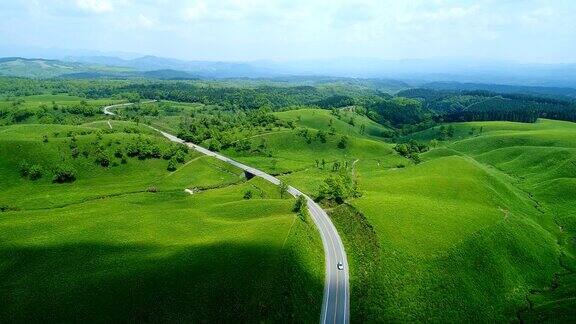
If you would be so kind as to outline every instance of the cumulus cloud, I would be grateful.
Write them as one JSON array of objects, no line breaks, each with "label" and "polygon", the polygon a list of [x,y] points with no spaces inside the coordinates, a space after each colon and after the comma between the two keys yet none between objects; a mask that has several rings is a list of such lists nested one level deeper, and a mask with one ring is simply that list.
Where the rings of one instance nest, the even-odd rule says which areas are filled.
[{"label": "cumulus cloud", "polygon": [[[0,38],[5,43],[15,44],[24,43],[51,46],[83,47],[138,52],[178,57],[245,60],[267,58],[295,58],[356,56],[369,57],[394,58],[460,56],[478,56],[503,59],[524,55],[526,61],[530,58],[553,57],[549,52],[553,50],[557,60],[575,60],[576,46],[576,2],[569,0],[416,0],[18,0],[0,1]],[[69,44],[64,44],[64,39],[70,39]]]}]

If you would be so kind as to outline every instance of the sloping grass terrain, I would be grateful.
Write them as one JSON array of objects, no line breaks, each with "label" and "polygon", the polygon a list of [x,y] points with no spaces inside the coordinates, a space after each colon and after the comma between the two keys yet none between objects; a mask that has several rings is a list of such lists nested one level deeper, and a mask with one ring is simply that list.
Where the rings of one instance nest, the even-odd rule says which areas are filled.
[{"label": "sloping grass terrain", "polygon": [[559,253],[554,236],[540,226],[541,214],[532,204],[529,197],[509,184],[505,177],[467,158],[455,156],[441,158],[403,169],[360,173],[364,196],[350,203],[362,212],[373,227],[379,239],[379,261],[374,276],[373,287],[368,295],[368,320],[455,321],[509,321],[524,303],[529,289],[546,287],[557,270]]},{"label": "sloping grass terrain", "polygon": [[389,129],[371,120],[365,116],[346,110],[335,110],[336,114],[324,109],[297,109],[276,113],[276,116],[283,120],[296,122],[299,125],[313,129],[328,131],[332,128],[335,132],[342,135],[381,138]]},{"label": "sloping grass terrain", "polygon": [[[365,195],[351,203],[363,213],[376,232],[380,243],[379,264],[373,287],[368,293],[368,319],[448,321],[507,321],[515,319],[538,321],[574,320],[574,210],[575,149],[576,127],[571,123],[542,120],[535,124],[492,122],[454,124],[454,138],[423,156],[424,163],[404,169],[371,172],[361,169],[359,176]],[[434,140],[439,134],[439,127],[416,134],[415,138],[424,141]]]},{"label": "sloping grass terrain", "polygon": [[41,59],[31,59],[15,57],[11,58],[9,57],[0,59],[0,75],[7,76],[46,78],[51,78],[76,73],[97,73],[95,72],[105,73],[124,72],[131,71],[131,69],[122,67],[115,67],[92,64],[87,64],[72,62],[65,62],[57,60]]},{"label": "sloping grass terrain", "polygon": [[[55,322],[128,322],[289,321],[317,321],[323,290],[323,254],[314,224],[293,214],[293,199],[282,199],[277,187],[257,178],[246,181],[241,171],[216,160],[183,150],[155,134],[142,132],[134,124],[127,133],[121,123],[114,121],[112,130],[93,124],[82,126],[45,125],[14,125],[0,128],[0,237],[0,322],[50,321]],[[75,179],[58,183],[53,180],[61,164],[72,170]],[[28,173],[23,174],[21,168],[22,161],[26,161]],[[250,199],[244,199],[247,191],[254,192]],[[168,170],[174,158],[176,169]],[[33,177],[38,166],[40,177]]]},{"label": "sloping grass terrain", "polygon": [[[334,174],[334,166],[338,163],[338,168],[350,170],[355,165],[360,168],[365,165],[371,168],[382,169],[412,163],[394,153],[392,144],[388,144],[376,138],[379,132],[386,131],[385,127],[377,124],[358,114],[346,111],[340,112],[340,117],[333,116],[330,111],[318,109],[301,109],[283,112],[275,114],[282,120],[295,122],[295,129],[260,134],[245,139],[246,145],[249,149],[239,151],[237,147],[225,150],[224,153],[248,164],[256,166],[273,174],[277,174],[287,182],[309,193],[314,195],[325,178]],[[353,118],[357,123],[353,125],[346,122],[347,118]],[[364,131],[360,131],[360,122],[365,124]],[[368,135],[369,131],[376,135]]]},{"label": "sloping grass terrain", "polygon": [[7,125],[25,123],[58,124],[67,124],[78,125],[84,123],[88,120],[97,120],[101,118],[102,111],[101,110],[103,106],[121,102],[119,99],[88,99],[76,96],[64,94],[49,94],[22,96],[13,97],[9,96],[3,97],[0,93],[0,126]]},{"label": "sloping grass terrain", "polygon": [[392,145],[379,140],[388,130],[348,110],[330,111],[314,109],[299,109],[274,114],[292,127],[258,132],[225,149],[225,154],[279,176],[288,183],[316,196],[327,178],[347,173],[362,195],[349,196],[342,205],[325,204],[343,238],[350,261],[351,287],[351,318],[360,321],[505,322],[509,321],[553,319],[552,312],[559,312],[558,318],[570,319],[573,296],[570,269],[573,263],[572,212],[575,199],[570,195],[575,172],[572,168],[574,124],[542,120],[535,124],[500,122],[456,123],[430,129],[410,136],[420,142],[429,144],[432,149],[421,155],[422,163],[417,164],[397,154]]},{"label": "sloping grass terrain", "polygon": [[[559,312],[558,318],[571,319],[572,297],[569,267],[573,246],[572,234],[568,234],[575,198],[570,195],[574,176],[573,162],[574,124],[542,120],[535,124],[496,122],[451,124],[454,134],[422,156],[422,163],[416,164],[395,154],[391,146],[356,130],[357,126],[334,119],[330,125],[330,111],[296,110],[279,113],[280,118],[290,118],[298,127],[293,130],[261,135],[250,139],[251,147],[263,146],[269,155],[232,151],[226,152],[243,161],[280,175],[285,181],[315,195],[324,179],[333,175],[332,163],[346,164],[362,194],[360,198],[349,197],[346,204],[328,209],[345,242],[351,265],[352,318],[362,321],[386,321],[479,322],[539,319],[554,319],[551,312]],[[427,143],[440,137],[441,130],[437,127],[414,135],[415,139]],[[316,135],[321,129],[329,134],[323,143]],[[348,137],[343,149],[337,145],[344,134]],[[566,287],[554,294],[555,282]],[[562,216],[565,220],[561,230],[556,223]],[[315,161],[323,159],[327,162],[324,168]],[[302,135],[302,128],[308,129],[308,137]]]}]

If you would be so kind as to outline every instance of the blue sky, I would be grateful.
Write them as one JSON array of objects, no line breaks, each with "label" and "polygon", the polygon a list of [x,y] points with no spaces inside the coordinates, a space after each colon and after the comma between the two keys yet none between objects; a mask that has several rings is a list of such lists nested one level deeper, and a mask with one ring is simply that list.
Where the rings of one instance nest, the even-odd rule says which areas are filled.
[{"label": "blue sky", "polygon": [[381,0],[344,1],[340,0],[175,0],[1,0],[0,5],[0,35],[2,50],[14,55],[23,48],[50,48],[95,50],[107,52],[129,52],[187,59],[242,61],[263,59],[286,60],[351,57],[390,59],[435,58],[467,58],[545,63],[576,63],[576,0],[459,0],[407,0],[403,1]]}]

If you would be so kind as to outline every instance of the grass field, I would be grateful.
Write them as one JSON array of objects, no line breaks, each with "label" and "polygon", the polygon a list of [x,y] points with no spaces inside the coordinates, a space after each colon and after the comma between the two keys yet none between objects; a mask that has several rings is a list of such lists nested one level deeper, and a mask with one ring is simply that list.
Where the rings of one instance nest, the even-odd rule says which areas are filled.
[{"label": "grass field", "polygon": [[276,116],[283,120],[296,122],[299,126],[307,127],[312,129],[329,131],[330,125],[338,134],[350,136],[381,138],[383,133],[389,129],[371,120],[365,116],[354,113],[350,111],[341,110],[337,116],[327,110],[321,109],[299,109],[297,110],[292,110],[276,113]]},{"label": "grass field", "polygon": [[[454,124],[456,138],[423,155],[423,163],[403,169],[373,170],[359,168],[359,179],[364,195],[350,203],[362,213],[378,238],[377,260],[373,274],[367,277],[371,284],[362,295],[360,308],[367,320],[458,322],[464,321],[485,322],[525,319],[552,321],[557,318],[573,321],[574,300],[565,296],[574,296],[573,265],[574,209],[573,182],[576,175],[573,162],[575,158],[572,139],[576,137],[575,124],[542,120],[535,124],[526,124],[495,122]],[[370,241],[360,244],[374,232],[366,230],[364,234],[346,238],[357,246],[369,246]],[[414,135],[419,140],[427,142],[435,138],[437,128]],[[340,222],[342,211],[337,209],[333,215],[340,229],[350,225]],[[482,134],[470,134],[471,127],[484,129]]]},{"label": "grass field", "polygon": [[70,95],[62,94],[44,94],[42,95],[35,95],[15,97],[0,97],[0,126],[4,125],[19,124],[61,124],[78,125],[90,121],[101,120],[101,107],[115,103],[123,102],[121,100],[113,99],[88,99]]},{"label": "grass field", "polygon": [[[219,161],[190,152],[174,172],[166,171],[167,161],[161,158],[141,159],[130,156],[125,163],[103,167],[95,162],[92,150],[87,156],[70,157],[71,131],[80,151],[101,145],[109,152],[136,139],[169,148],[167,141],[154,134],[115,131],[103,132],[99,123],[82,126],[38,125],[14,125],[0,128],[0,174],[1,178],[0,249],[0,322],[61,321],[178,321],[317,321],[323,288],[323,255],[319,238],[311,221],[304,221],[293,213],[294,200],[280,198],[278,188],[257,178],[246,181],[241,171]],[[51,166],[66,162],[76,169],[76,182],[62,184],[51,183]],[[39,180],[22,179],[17,168],[20,160],[41,165],[45,172]],[[255,192],[251,200],[243,199],[246,190]],[[113,120],[114,129],[127,126]],[[184,188],[193,189],[194,194],[185,193]]]},{"label": "grass field", "polygon": [[[412,163],[410,161],[395,154],[391,144],[387,144],[371,135],[367,135],[368,129],[377,129],[374,133],[385,130],[384,126],[376,126],[364,117],[354,113],[354,120],[366,122],[366,133],[360,135],[359,124],[351,125],[331,115],[329,111],[317,109],[303,109],[276,113],[282,120],[294,120],[298,129],[266,133],[256,136],[247,138],[252,146],[265,145],[271,156],[249,154],[231,149],[224,152],[229,155],[248,164],[256,166],[273,174],[278,174],[287,182],[311,194],[315,194],[318,186],[327,177],[332,174],[332,168],[334,161],[351,168],[357,159],[357,168],[366,167],[371,168],[384,169]],[[318,131],[329,132],[330,128],[329,119],[333,120],[332,125],[337,131],[333,134],[328,133],[325,143],[315,137]],[[311,138],[310,144],[299,132],[302,128],[308,130]],[[345,147],[341,148],[337,145],[344,135],[347,139]],[[342,115],[353,114],[344,111]],[[322,159],[325,163],[322,167]]]},{"label": "grass field", "polygon": [[[18,106],[21,108],[35,110],[40,109],[41,105],[45,105],[52,107],[53,103],[60,105],[71,105],[78,104],[82,101],[86,101],[90,103],[90,104],[103,106],[119,102],[119,100],[107,99],[88,99],[76,96],[64,94],[59,94],[55,95],[49,94],[45,94],[43,95],[35,95],[18,97],[17,99],[21,100],[23,102]],[[0,108],[6,108],[10,106],[13,101],[4,100],[0,102]]]},{"label": "grass field", "polygon": [[[323,259],[320,241],[311,221],[294,216],[292,199],[281,199],[277,188],[256,178],[247,181],[241,171],[219,161],[190,151],[180,157],[176,170],[167,171],[176,150],[143,122],[177,133],[181,114],[201,113],[209,106],[170,103],[170,111],[144,117],[138,124],[121,120],[91,120],[81,125],[17,125],[0,127],[0,231],[4,239],[0,245],[0,286],[8,288],[1,297],[9,302],[0,307],[0,320],[32,321],[38,318],[88,320],[100,319],[98,311],[109,315],[108,321],[317,321],[323,288]],[[301,109],[274,113],[285,126],[235,130],[232,138],[245,137],[251,150],[242,150],[233,144],[222,153],[278,176],[284,181],[315,197],[325,179],[341,172],[349,173],[362,194],[340,205],[325,204],[344,242],[350,263],[351,287],[351,319],[360,322],[523,322],[575,321],[576,253],[576,127],[573,123],[545,120],[532,124],[501,122],[452,123],[453,136],[439,142],[439,126],[405,137],[433,145],[418,164],[395,153],[394,145],[381,140],[388,129],[346,109],[336,115],[327,110]],[[63,163],[76,169],[76,181],[64,184],[52,183],[53,168]],[[19,175],[21,161],[42,166],[43,176],[34,181]],[[126,156],[135,143],[146,143],[145,155]],[[108,155],[110,164],[104,168],[97,162],[101,154]],[[154,102],[141,109],[155,110],[167,106]],[[253,198],[243,199],[248,190]]]},{"label": "grass field", "polygon": [[[542,120],[535,124],[493,122],[453,124],[455,136],[422,155],[423,163],[416,165],[395,153],[391,146],[367,134],[360,134],[353,125],[332,121],[337,132],[324,143],[315,139],[309,144],[296,130],[261,135],[252,139],[253,146],[265,142],[272,156],[251,156],[232,151],[226,152],[242,161],[279,174],[284,181],[314,195],[325,178],[333,173],[329,167],[334,161],[356,163],[353,169],[363,197],[348,199],[348,204],[330,209],[330,213],[344,239],[351,265],[352,317],[361,321],[427,321],[440,322],[463,321],[486,322],[536,318],[552,320],[551,312],[556,311],[563,318],[570,319],[574,301],[565,297],[574,295],[572,270],[567,269],[574,259],[574,193],[576,127],[571,123]],[[328,130],[330,112],[313,110],[296,110],[277,114],[313,131]],[[415,139],[427,143],[438,136],[438,127],[413,135]],[[348,135],[348,145],[343,149],[336,147],[341,134]],[[555,285],[554,278],[565,287],[557,294],[549,289]],[[316,159],[325,159],[328,163],[326,168],[316,166]],[[532,310],[527,300],[533,300]]]}]

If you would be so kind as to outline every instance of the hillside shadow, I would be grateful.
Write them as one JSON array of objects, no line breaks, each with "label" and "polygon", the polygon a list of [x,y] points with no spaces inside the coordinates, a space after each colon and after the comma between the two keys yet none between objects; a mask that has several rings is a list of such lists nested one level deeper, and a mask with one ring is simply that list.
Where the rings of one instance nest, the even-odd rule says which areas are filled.
[{"label": "hillside shadow", "polygon": [[320,311],[323,283],[314,279],[294,254],[272,246],[227,243],[199,246],[168,247],[149,245],[115,245],[87,243],[42,247],[0,246],[0,322],[279,322],[317,321]]}]

